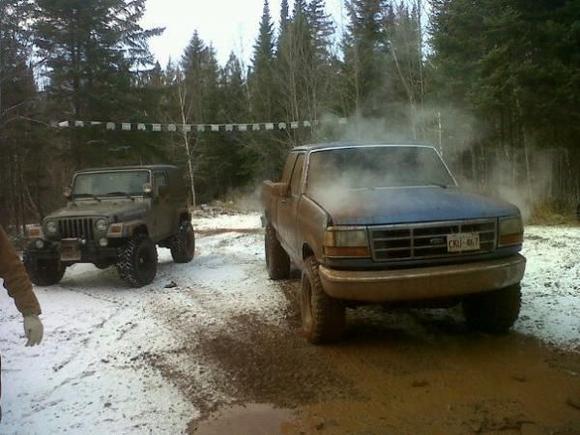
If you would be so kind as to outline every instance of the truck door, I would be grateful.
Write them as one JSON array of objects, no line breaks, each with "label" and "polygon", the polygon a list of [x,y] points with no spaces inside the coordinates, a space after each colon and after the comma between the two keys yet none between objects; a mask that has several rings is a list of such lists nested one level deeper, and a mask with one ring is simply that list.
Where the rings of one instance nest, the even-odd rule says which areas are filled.
[{"label": "truck door", "polygon": [[290,190],[288,198],[281,198],[279,202],[278,219],[280,223],[283,241],[286,248],[292,250],[296,255],[297,226],[296,228],[297,218],[297,210],[302,188],[303,172],[305,157],[305,153],[300,153],[297,158],[290,181]]}]

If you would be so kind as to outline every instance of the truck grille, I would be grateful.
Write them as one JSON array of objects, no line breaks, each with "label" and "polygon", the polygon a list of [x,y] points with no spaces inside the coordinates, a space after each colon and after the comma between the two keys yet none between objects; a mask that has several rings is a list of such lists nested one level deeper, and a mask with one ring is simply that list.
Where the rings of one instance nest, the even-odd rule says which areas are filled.
[{"label": "truck grille", "polygon": [[[382,227],[371,227],[370,232],[372,244],[373,260],[378,261],[387,261],[408,260],[445,257],[452,257],[490,252],[496,250],[497,230],[496,220],[478,220],[476,221],[442,222],[435,223],[408,225],[394,225]],[[448,252],[447,243],[447,234],[478,233],[480,240],[480,250],[457,252]]]},{"label": "truck grille", "polygon": [[91,218],[72,218],[68,219],[59,220],[59,232],[62,238],[75,238],[84,239],[89,241],[94,240],[94,226],[93,228],[94,220]]}]

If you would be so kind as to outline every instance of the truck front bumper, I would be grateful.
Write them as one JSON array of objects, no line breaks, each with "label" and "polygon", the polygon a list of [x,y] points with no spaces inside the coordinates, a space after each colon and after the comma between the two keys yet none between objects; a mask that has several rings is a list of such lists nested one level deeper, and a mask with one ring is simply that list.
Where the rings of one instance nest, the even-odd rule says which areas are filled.
[{"label": "truck front bumper", "polygon": [[378,303],[404,301],[414,301],[447,298],[500,289],[519,283],[524,275],[526,259],[519,254],[505,258],[457,265],[451,265],[393,270],[367,271],[352,271],[330,269],[322,266],[318,269],[323,288],[329,296],[343,300]]}]

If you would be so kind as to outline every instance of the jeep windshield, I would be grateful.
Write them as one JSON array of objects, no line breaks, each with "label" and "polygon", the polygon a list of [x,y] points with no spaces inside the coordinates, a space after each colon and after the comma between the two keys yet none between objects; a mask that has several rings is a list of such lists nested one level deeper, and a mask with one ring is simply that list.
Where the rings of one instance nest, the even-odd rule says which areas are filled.
[{"label": "jeep windshield", "polygon": [[87,173],[78,174],[75,178],[72,194],[74,198],[84,198],[113,197],[139,196],[143,194],[143,185],[150,182],[150,175],[148,171],[142,170],[135,171],[126,171]]},{"label": "jeep windshield", "polygon": [[342,148],[316,151],[311,154],[307,183],[307,189],[309,193],[324,193],[330,190],[337,191],[409,187],[434,186],[442,187],[455,186],[455,182],[439,155],[430,147],[392,146],[360,146],[362,147]]}]

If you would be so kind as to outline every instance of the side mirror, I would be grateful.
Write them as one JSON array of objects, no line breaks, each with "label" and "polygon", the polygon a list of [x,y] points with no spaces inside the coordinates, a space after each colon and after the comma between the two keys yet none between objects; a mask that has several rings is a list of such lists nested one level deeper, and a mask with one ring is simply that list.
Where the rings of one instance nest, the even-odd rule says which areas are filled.
[{"label": "side mirror", "polygon": [[153,189],[151,184],[149,183],[145,183],[143,186],[143,192],[145,197],[151,197],[152,195]]},{"label": "side mirror", "polygon": [[72,198],[72,189],[70,186],[66,186],[68,187],[65,187],[63,193],[64,197],[68,200],[71,200]]},{"label": "side mirror", "polygon": [[290,192],[290,187],[289,183],[276,183],[275,186],[275,194],[280,197],[284,198],[289,196]]},{"label": "side mirror", "polygon": [[166,185],[162,186],[159,186],[158,192],[160,197],[163,197],[167,195],[169,191],[169,187]]}]

